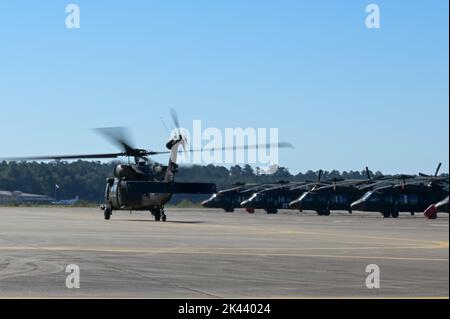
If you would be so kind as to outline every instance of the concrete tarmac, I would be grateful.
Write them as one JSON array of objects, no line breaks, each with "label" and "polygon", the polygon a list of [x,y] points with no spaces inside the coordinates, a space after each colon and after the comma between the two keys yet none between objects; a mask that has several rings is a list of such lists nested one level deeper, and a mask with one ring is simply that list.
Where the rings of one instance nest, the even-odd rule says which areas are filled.
[{"label": "concrete tarmac", "polygon": [[[219,210],[187,209],[167,209],[168,222],[155,222],[149,214],[141,212],[115,212],[111,221],[104,221],[100,209],[60,208],[0,208],[0,298],[422,298],[449,297],[449,220],[447,214],[441,214],[437,220],[424,220],[422,213],[415,216],[401,215],[399,219],[383,219],[378,213],[334,213],[328,217],[319,217],[314,214],[283,211],[277,215],[249,214],[241,211],[231,214]],[[66,267],[73,264],[78,265],[80,270],[80,289],[66,289]],[[376,264],[380,270],[380,289],[366,288],[366,266]]]}]

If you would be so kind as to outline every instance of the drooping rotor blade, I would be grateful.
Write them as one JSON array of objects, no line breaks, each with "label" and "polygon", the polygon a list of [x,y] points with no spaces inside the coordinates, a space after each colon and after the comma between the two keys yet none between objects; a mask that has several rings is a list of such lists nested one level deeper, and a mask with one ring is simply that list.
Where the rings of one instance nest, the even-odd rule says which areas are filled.
[{"label": "drooping rotor blade", "polygon": [[388,179],[393,179],[404,180],[413,179],[417,177],[416,175],[399,174],[398,175],[394,175]]},{"label": "drooping rotor blade", "polygon": [[73,155],[66,155],[58,156],[60,155],[52,156],[48,156],[22,157],[18,157],[0,158],[1,161],[24,161],[31,160],[29,161],[36,160],[59,160],[82,159],[100,159],[117,158],[121,156],[125,156],[127,154],[123,153],[107,153],[103,154],[95,154]]},{"label": "drooping rotor blade", "polygon": [[370,173],[369,167],[367,165],[365,168],[365,172],[368,180],[371,180],[372,178],[371,174]]},{"label": "drooping rotor blade", "polygon": [[442,163],[440,162],[437,167],[436,172],[435,170],[435,175],[433,176],[437,177],[439,173],[440,169],[442,165]]},{"label": "drooping rotor blade", "polygon": [[428,176],[424,176],[422,177],[418,177],[410,181],[406,182],[407,181],[402,181],[402,185],[415,185],[419,184],[438,185],[441,183],[444,183],[448,184],[449,182],[449,178],[447,177],[440,177]]},{"label": "drooping rotor blade", "polygon": [[437,177],[441,168],[442,164],[443,163],[439,163],[437,167],[434,175],[432,175],[434,176],[423,173],[422,174],[420,171],[419,176],[424,177]]}]

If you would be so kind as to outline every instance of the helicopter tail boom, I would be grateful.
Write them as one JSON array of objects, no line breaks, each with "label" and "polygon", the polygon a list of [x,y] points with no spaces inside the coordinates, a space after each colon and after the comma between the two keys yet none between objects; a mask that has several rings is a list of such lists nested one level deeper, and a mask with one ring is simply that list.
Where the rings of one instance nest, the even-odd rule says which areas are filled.
[{"label": "helicopter tail boom", "polygon": [[152,182],[130,181],[124,181],[121,183],[127,183],[125,188],[129,194],[138,194],[140,195],[145,194],[212,194],[216,192],[216,185],[212,183],[178,183]]},{"label": "helicopter tail boom", "polygon": [[179,139],[175,138],[169,141],[166,146],[170,151],[170,155],[169,162],[164,181],[168,183],[170,183],[174,181],[174,177],[177,172],[178,165],[177,164],[178,153],[179,147],[183,145],[184,141],[183,137],[180,135]]}]

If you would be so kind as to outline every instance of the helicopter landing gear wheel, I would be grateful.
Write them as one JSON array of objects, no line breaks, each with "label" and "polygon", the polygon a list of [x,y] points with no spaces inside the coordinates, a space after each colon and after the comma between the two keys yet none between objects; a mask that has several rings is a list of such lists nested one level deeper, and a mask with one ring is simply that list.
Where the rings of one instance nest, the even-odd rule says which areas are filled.
[{"label": "helicopter landing gear wheel", "polygon": [[330,210],[326,209],[321,209],[317,211],[317,215],[320,216],[329,216],[330,214]]},{"label": "helicopter landing gear wheel", "polygon": [[112,211],[110,207],[105,207],[104,212],[104,216],[105,220],[110,220],[112,213]]},{"label": "helicopter landing gear wheel", "polygon": [[390,212],[384,212],[382,213],[384,218],[390,218],[391,214]]},{"label": "helicopter landing gear wheel", "polygon": [[268,208],[267,210],[266,208],[266,213],[270,215],[276,214],[278,213],[278,209],[276,208]]},{"label": "helicopter landing gear wheel", "polygon": [[163,222],[167,221],[167,217],[163,208],[159,209],[157,209],[151,210],[151,212],[154,217],[156,222],[158,222],[163,221]]},{"label": "helicopter landing gear wheel", "polygon": [[161,216],[161,220],[162,222],[166,222],[167,220],[167,216],[166,216],[164,208],[161,208],[160,212]]},{"label": "helicopter landing gear wheel", "polygon": [[399,217],[399,212],[398,211],[394,211],[392,212],[391,213],[391,217],[395,219]]}]

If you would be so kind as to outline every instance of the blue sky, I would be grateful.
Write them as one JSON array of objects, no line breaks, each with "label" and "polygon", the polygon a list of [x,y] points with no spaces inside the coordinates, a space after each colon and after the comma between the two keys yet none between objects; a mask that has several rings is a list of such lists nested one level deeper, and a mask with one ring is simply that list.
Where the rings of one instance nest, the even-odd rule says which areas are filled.
[{"label": "blue sky", "polygon": [[[316,169],[357,170],[366,166],[388,173],[403,172],[407,173],[432,172],[438,161],[444,162],[443,170],[448,171],[449,154],[448,45],[448,1],[373,1],[381,7],[381,30],[365,29],[365,8],[371,1],[301,1],[295,0],[265,1],[258,0],[196,1],[30,1],[0,2],[0,133],[2,137],[0,156],[62,154],[116,151],[114,147],[91,132],[90,128],[106,126],[130,126],[137,144],[144,148],[163,149],[167,137],[160,121],[160,115],[169,120],[169,108],[176,108],[183,123],[189,128],[193,119],[201,119],[206,127],[279,127],[280,139],[294,144],[296,149],[280,151],[280,163],[295,172]],[[65,5],[77,3],[81,10],[81,27],[78,31],[65,28]]]}]

